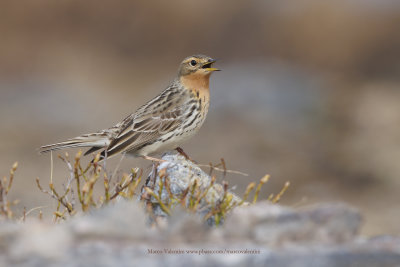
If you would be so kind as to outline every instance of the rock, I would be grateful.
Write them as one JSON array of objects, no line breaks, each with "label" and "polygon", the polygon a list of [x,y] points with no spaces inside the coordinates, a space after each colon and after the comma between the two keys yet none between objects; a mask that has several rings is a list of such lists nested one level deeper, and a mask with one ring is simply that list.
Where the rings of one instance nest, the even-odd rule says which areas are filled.
[{"label": "rock", "polygon": [[[224,200],[224,190],[223,185],[216,183],[212,184],[212,178],[207,174],[197,165],[180,154],[176,152],[167,152],[161,158],[167,162],[163,162],[153,169],[148,178],[145,185],[153,190],[160,198],[162,202],[166,204],[176,202],[171,206],[174,208],[181,203],[174,200],[181,200],[184,193],[187,192],[185,206],[190,207],[190,197],[195,197],[197,193],[206,195],[200,201],[196,209],[197,213],[203,217],[209,214],[211,210]],[[160,205],[158,200],[153,196],[147,201],[152,205],[154,216],[167,217],[166,211]],[[232,208],[241,202],[241,198],[228,190],[225,199],[231,199],[227,209]],[[206,222],[210,225],[215,225],[215,217],[211,216]],[[166,178],[169,182],[169,193],[166,188],[165,183]],[[191,189],[195,183],[196,185],[195,191],[193,195]],[[160,188],[160,181],[162,186],[161,194],[159,194]],[[146,193],[143,187],[142,196]]]},{"label": "rock", "polygon": [[0,266],[140,266],[249,266],[320,267],[346,266],[379,267],[400,266],[400,238],[391,236],[364,238],[356,235],[361,221],[358,213],[355,209],[344,204],[321,204],[295,209],[263,202],[235,209],[226,219],[225,224],[219,227],[205,227],[200,215],[188,213],[183,209],[177,208],[164,229],[150,228],[145,223],[145,215],[141,204],[134,201],[120,201],[95,211],[72,218],[65,222],[55,225],[36,220],[28,220],[24,223],[0,222]]},{"label": "rock", "polygon": [[[359,230],[361,223],[361,217],[357,210],[343,204],[327,204],[314,206],[310,206],[301,210],[295,210],[279,206],[268,201],[264,201],[252,206],[235,208],[228,219],[225,226],[227,238],[236,240],[251,239],[260,244],[277,246],[289,243],[314,244],[339,244],[353,239]],[[243,231],[237,231],[238,228]]]},{"label": "rock", "polygon": [[29,222],[29,227],[22,227],[21,231],[19,231],[18,236],[10,249],[10,255],[13,260],[18,261],[23,258],[38,257],[44,260],[48,260],[50,261],[55,260],[63,256],[69,249],[72,243],[72,237],[64,227],[60,225],[54,226],[36,220]]},{"label": "rock", "polygon": [[150,235],[150,230],[146,225],[146,215],[142,206],[134,202],[120,199],[117,206],[112,205],[108,205],[100,210],[91,211],[89,216],[85,214],[76,217],[72,220],[68,222],[71,231],[80,238],[91,238],[114,239],[132,239],[139,240]]}]

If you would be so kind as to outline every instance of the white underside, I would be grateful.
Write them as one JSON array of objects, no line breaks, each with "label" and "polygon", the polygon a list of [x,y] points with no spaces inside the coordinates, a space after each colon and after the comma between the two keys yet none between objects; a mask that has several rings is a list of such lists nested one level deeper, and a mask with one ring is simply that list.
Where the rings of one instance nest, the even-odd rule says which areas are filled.
[{"label": "white underside", "polygon": [[150,156],[168,151],[176,149],[178,147],[188,140],[195,133],[190,133],[192,134],[188,134],[172,138],[163,143],[159,142],[149,145],[148,145],[141,149],[134,152],[135,153],[127,152],[127,155],[136,156]]}]

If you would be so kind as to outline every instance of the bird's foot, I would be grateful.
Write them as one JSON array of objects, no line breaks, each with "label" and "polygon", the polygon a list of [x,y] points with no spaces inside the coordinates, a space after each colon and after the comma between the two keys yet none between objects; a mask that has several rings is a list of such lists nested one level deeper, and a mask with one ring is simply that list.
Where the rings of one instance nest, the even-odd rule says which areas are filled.
[{"label": "bird's foot", "polygon": [[177,147],[176,149],[178,152],[179,153],[184,156],[186,160],[189,160],[196,164],[196,162],[187,155],[181,147]]},{"label": "bird's foot", "polygon": [[165,160],[156,158],[148,156],[143,156],[145,155],[141,156],[143,159],[150,160],[154,162],[158,162],[162,163],[163,162],[168,162]]}]

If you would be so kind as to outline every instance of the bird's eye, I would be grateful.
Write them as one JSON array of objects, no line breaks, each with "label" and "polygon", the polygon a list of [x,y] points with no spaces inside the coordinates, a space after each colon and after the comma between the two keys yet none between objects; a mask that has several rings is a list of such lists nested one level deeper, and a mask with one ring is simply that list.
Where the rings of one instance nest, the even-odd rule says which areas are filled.
[{"label": "bird's eye", "polygon": [[190,64],[191,66],[195,66],[197,63],[197,61],[195,60],[191,60]]}]

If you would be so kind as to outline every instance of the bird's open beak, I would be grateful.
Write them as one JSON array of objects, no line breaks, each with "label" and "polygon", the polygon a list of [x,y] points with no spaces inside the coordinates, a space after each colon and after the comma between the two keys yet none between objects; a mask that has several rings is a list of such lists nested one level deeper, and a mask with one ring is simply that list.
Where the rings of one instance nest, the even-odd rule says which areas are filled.
[{"label": "bird's open beak", "polygon": [[216,60],[211,60],[213,61],[210,61],[203,65],[202,68],[206,70],[211,72],[214,71],[220,71],[220,69],[216,68],[214,68],[213,69],[212,64],[216,62]]}]

